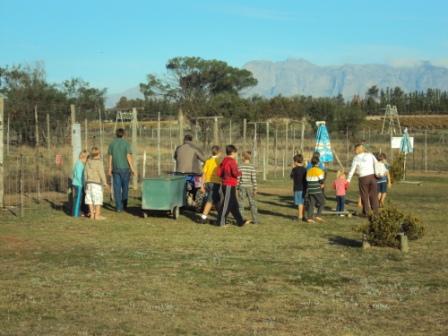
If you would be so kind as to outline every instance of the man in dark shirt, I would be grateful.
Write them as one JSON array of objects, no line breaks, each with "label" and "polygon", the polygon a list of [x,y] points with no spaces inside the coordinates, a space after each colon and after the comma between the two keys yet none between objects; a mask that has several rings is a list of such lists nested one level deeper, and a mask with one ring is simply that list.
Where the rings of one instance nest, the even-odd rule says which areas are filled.
[{"label": "man in dark shirt", "polygon": [[304,165],[303,158],[304,157],[300,154],[294,156],[293,161],[294,159],[293,167],[290,176],[293,181],[294,203],[298,208],[298,219],[299,221],[303,220],[304,216],[304,197],[306,186],[306,175],[307,171]]}]

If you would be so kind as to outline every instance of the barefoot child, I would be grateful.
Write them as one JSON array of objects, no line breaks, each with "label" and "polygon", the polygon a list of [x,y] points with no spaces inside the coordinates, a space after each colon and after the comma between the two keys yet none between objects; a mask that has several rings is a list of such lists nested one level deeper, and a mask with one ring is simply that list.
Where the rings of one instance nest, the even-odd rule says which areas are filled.
[{"label": "barefoot child", "polygon": [[216,145],[212,147],[212,155],[205,163],[203,169],[202,184],[201,191],[206,194],[206,202],[202,213],[200,216],[200,222],[204,224],[207,220],[207,217],[213,205],[217,211],[219,208],[219,204],[221,199],[220,195],[221,183],[221,179],[218,175],[218,168],[221,162],[221,150],[219,146]]},{"label": "barefoot child", "polygon": [[218,169],[218,176],[220,176],[222,180],[222,190],[224,198],[219,212],[218,221],[218,226],[224,227],[226,223],[227,214],[231,213],[240,227],[250,222],[249,221],[244,220],[240,212],[236,191],[236,187],[238,183],[238,178],[241,174],[236,161],[237,153],[237,148],[233,145],[228,145],[226,148],[226,156],[221,163]]},{"label": "barefoot child", "polygon": [[107,182],[104,168],[102,159],[100,157],[100,152],[97,147],[93,147],[88,161],[87,161],[85,169],[86,195],[85,202],[89,207],[91,215],[90,218],[93,220],[104,220],[105,218],[101,216],[101,207],[103,203],[103,188],[107,187]]},{"label": "barefoot child", "polygon": [[255,201],[255,197],[257,192],[257,188],[256,171],[254,167],[250,162],[253,154],[249,151],[242,152],[242,158],[243,162],[240,166],[241,175],[239,179],[239,184],[238,188],[239,194],[239,200],[240,210],[241,214],[244,214],[244,208],[247,198],[251,212],[252,218],[252,222],[257,225],[258,221],[258,214],[256,205]]},{"label": "barefoot child", "polygon": [[380,153],[377,158],[378,159],[377,168],[377,170],[379,166],[379,170],[383,173],[376,177],[378,178],[377,183],[378,195],[379,205],[380,207],[384,207],[384,203],[386,198],[388,188],[391,188],[391,180],[389,170],[389,166],[386,160],[386,158],[387,158],[385,153]]},{"label": "barefoot child", "polygon": [[[337,203],[336,208],[336,212],[344,212],[345,208],[345,200],[346,192],[348,188],[349,185],[346,179],[345,171],[341,170],[340,169],[337,173],[337,177],[335,181],[333,183],[333,189],[335,189],[336,193],[336,201]],[[345,216],[342,214],[340,214],[340,216]]]},{"label": "barefoot child", "polygon": [[88,156],[88,152],[84,150],[80,153],[79,158],[75,164],[73,168],[72,175],[73,199],[73,217],[80,217],[80,212],[82,211],[87,214],[85,207],[84,196],[85,198],[84,183],[84,172],[85,166]]},{"label": "barefoot child", "polygon": [[[319,160],[314,156],[311,161],[312,167],[307,172],[306,176],[307,188],[306,192],[307,204],[307,223],[315,223],[314,219],[318,221],[323,222],[323,220],[320,216],[324,207],[325,201],[324,195],[322,190],[324,186],[324,177],[325,173],[319,166]],[[318,208],[316,216],[314,218],[314,207]]]},{"label": "barefoot child", "polygon": [[304,199],[306,183],[306,175],[307,171],[304,165],[303,154],[298,154],[293,157],[293,168],[290,174],[290,176],[293,181],[293,191],[294,203],[297,207],[298,213],[298,217],[297,215],[299,221],[303,220],[304,216]]}]

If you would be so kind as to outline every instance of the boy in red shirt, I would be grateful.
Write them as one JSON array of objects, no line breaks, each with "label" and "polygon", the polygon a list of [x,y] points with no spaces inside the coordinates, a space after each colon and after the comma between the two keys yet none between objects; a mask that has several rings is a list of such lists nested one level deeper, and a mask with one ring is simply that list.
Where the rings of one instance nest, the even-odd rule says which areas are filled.
[{"label": "boy in red shirt", "polygon": [[248,223],[249,221],[244,220],[240,212],[236,192],[236,188],[238,184],[238,178],[241,174],[236,161],[237,151],[236,147],[233,145],[228,145],[226,148],[226,156],[221,163],[218,169],[218,175],[222,180],[223,203],[218,215],[218,226],[224,227],[226,222],[227,214],[231,213],[240,227]]}]

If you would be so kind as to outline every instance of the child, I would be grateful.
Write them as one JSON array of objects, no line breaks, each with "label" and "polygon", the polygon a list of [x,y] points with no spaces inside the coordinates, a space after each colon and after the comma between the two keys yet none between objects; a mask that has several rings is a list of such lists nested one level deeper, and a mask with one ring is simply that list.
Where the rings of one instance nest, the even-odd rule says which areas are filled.
[{"label": "child", "polygon": [[218,175],[218,168],[221,161],[221,150],[219,146],[216,145],[212,147],[212,155],[205,163],[203,169],[202,184],[201,191],[206,194],[205,199],[206,202],[202,213],[200,216],[200,223],[206,223],[208,215],[213,205],[215,206],[215,209],[219,209],[221,183],[221,179]]},{"label": "child", "polygon": [[377,179],[377,184],[379,204],[380,207],[384,207],[384,203],[386,198],[387,192],[388,187],[391,188],[391,180],[389,170],[389,166],[386,160],[386,158],[387,158],[385,153],[380,153],[377,158],[378,160],[377,166],[378,165],[380,171],[384,172],[381,176],[377,176],[378,180]]},{"label": "child", "polygon": [[[307,172],[306,176],[307,188],[306,192],[307,204],[307,223],[315,223],[315,220],[322,222],[324,221],[320,216],[324,207],[325,201],[324,195],[322,191],[324,184],[324,172],[319,166],[319,161],[317,157],[313,157],[311,161],[312,167]],[[314,209],[315,205],[318,209],[316,218],[314,216]]]},{"label": "child", "polygon": [[299,221],[303,220],[304,216],[304,199],[306,184],[306,175],[307,171],[304,165],[303,154],[298,154],[293,157],[293,168],[290,174],[291,179],[293,179],[293,187],[294,203],[298,208],[298,219]]},{"label": "child", "polygon": [[80,154],[78,159],[73,168],[72,175],[73,199],[73,217],[80,217],[80,211],[82,210],[84,214],[88,214],[85,208],[84,196],[85,198],[84,185],[84,174],[85,164],[87,160],[88,156],[88,151],[83,150]]},{"label": "child", "polygon": [[226,221],[226,217],[230,211],[240,227],[250,222],[245,220],[244,220],[239,210],[239,206],[236,194],[236,187],[238,183],[238,178],[241,174],[238,168],[238,165],[236,161],[237,151],[236,147],[233,145],[228,145],[226,148],[226,156],[221,163],[218,169],[218,175],[222,180],[222,190],[224,198],[222,206],[220,209],[218,219],[218,225],[224,228]]},{"label": "child", "polygon": [[343,216],[345,215],[341,213],[345,211],[345,200],[346,192],[349,186],[349,184],[347,180],[346,179],[346,175],[344,171],[340,169],[337,173],[337,177],[335,181],[333,183],[333,189],[335,189],[336,193],[336,201],[337,203],[336,208],[336,212],[342,212],[338,215]]},{"label": "child", "polygon": [[86,195],[85,201],[89,206],[91,216],[89,217],[93,220],[104,220],[105,218],[101,216],[101,207],[103,203],[103,187],[108,187],[106,178],[102,159],[100,157],[100,152],[97,147],[93,147],[88,161],[87,161],[85,169]]},{"label": "child", "polygon": [[246,151],[242,153],[243,164],[240,165],[241,175],[239,179],[239,184],[238,189],[239,191],[240,211],[242,215],[244,212],[244,206],[247,198],[250,208],[252,217],[252,222],[256,225],[258,222],[258,214],[256,204],[254,198],[257,192],[256,171],[254,167],[250,162],[252,155],[250,151]]}]

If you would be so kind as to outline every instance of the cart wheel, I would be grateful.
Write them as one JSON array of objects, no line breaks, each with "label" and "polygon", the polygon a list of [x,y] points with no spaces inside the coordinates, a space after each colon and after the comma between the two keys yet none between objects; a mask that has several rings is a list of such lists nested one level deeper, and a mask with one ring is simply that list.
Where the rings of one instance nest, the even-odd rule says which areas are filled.
[{"label": "cart wheel", "polygon": [[148,218],[148,213],[145,211],[143,211],[143,216],[144,218]]},{"label": "cart wheel", "polygon": [[177,206],[173,208],[172,213],[173,216],[176,221],[178,219],[180,214],[180,211],[179,206],[178,208]]}]

